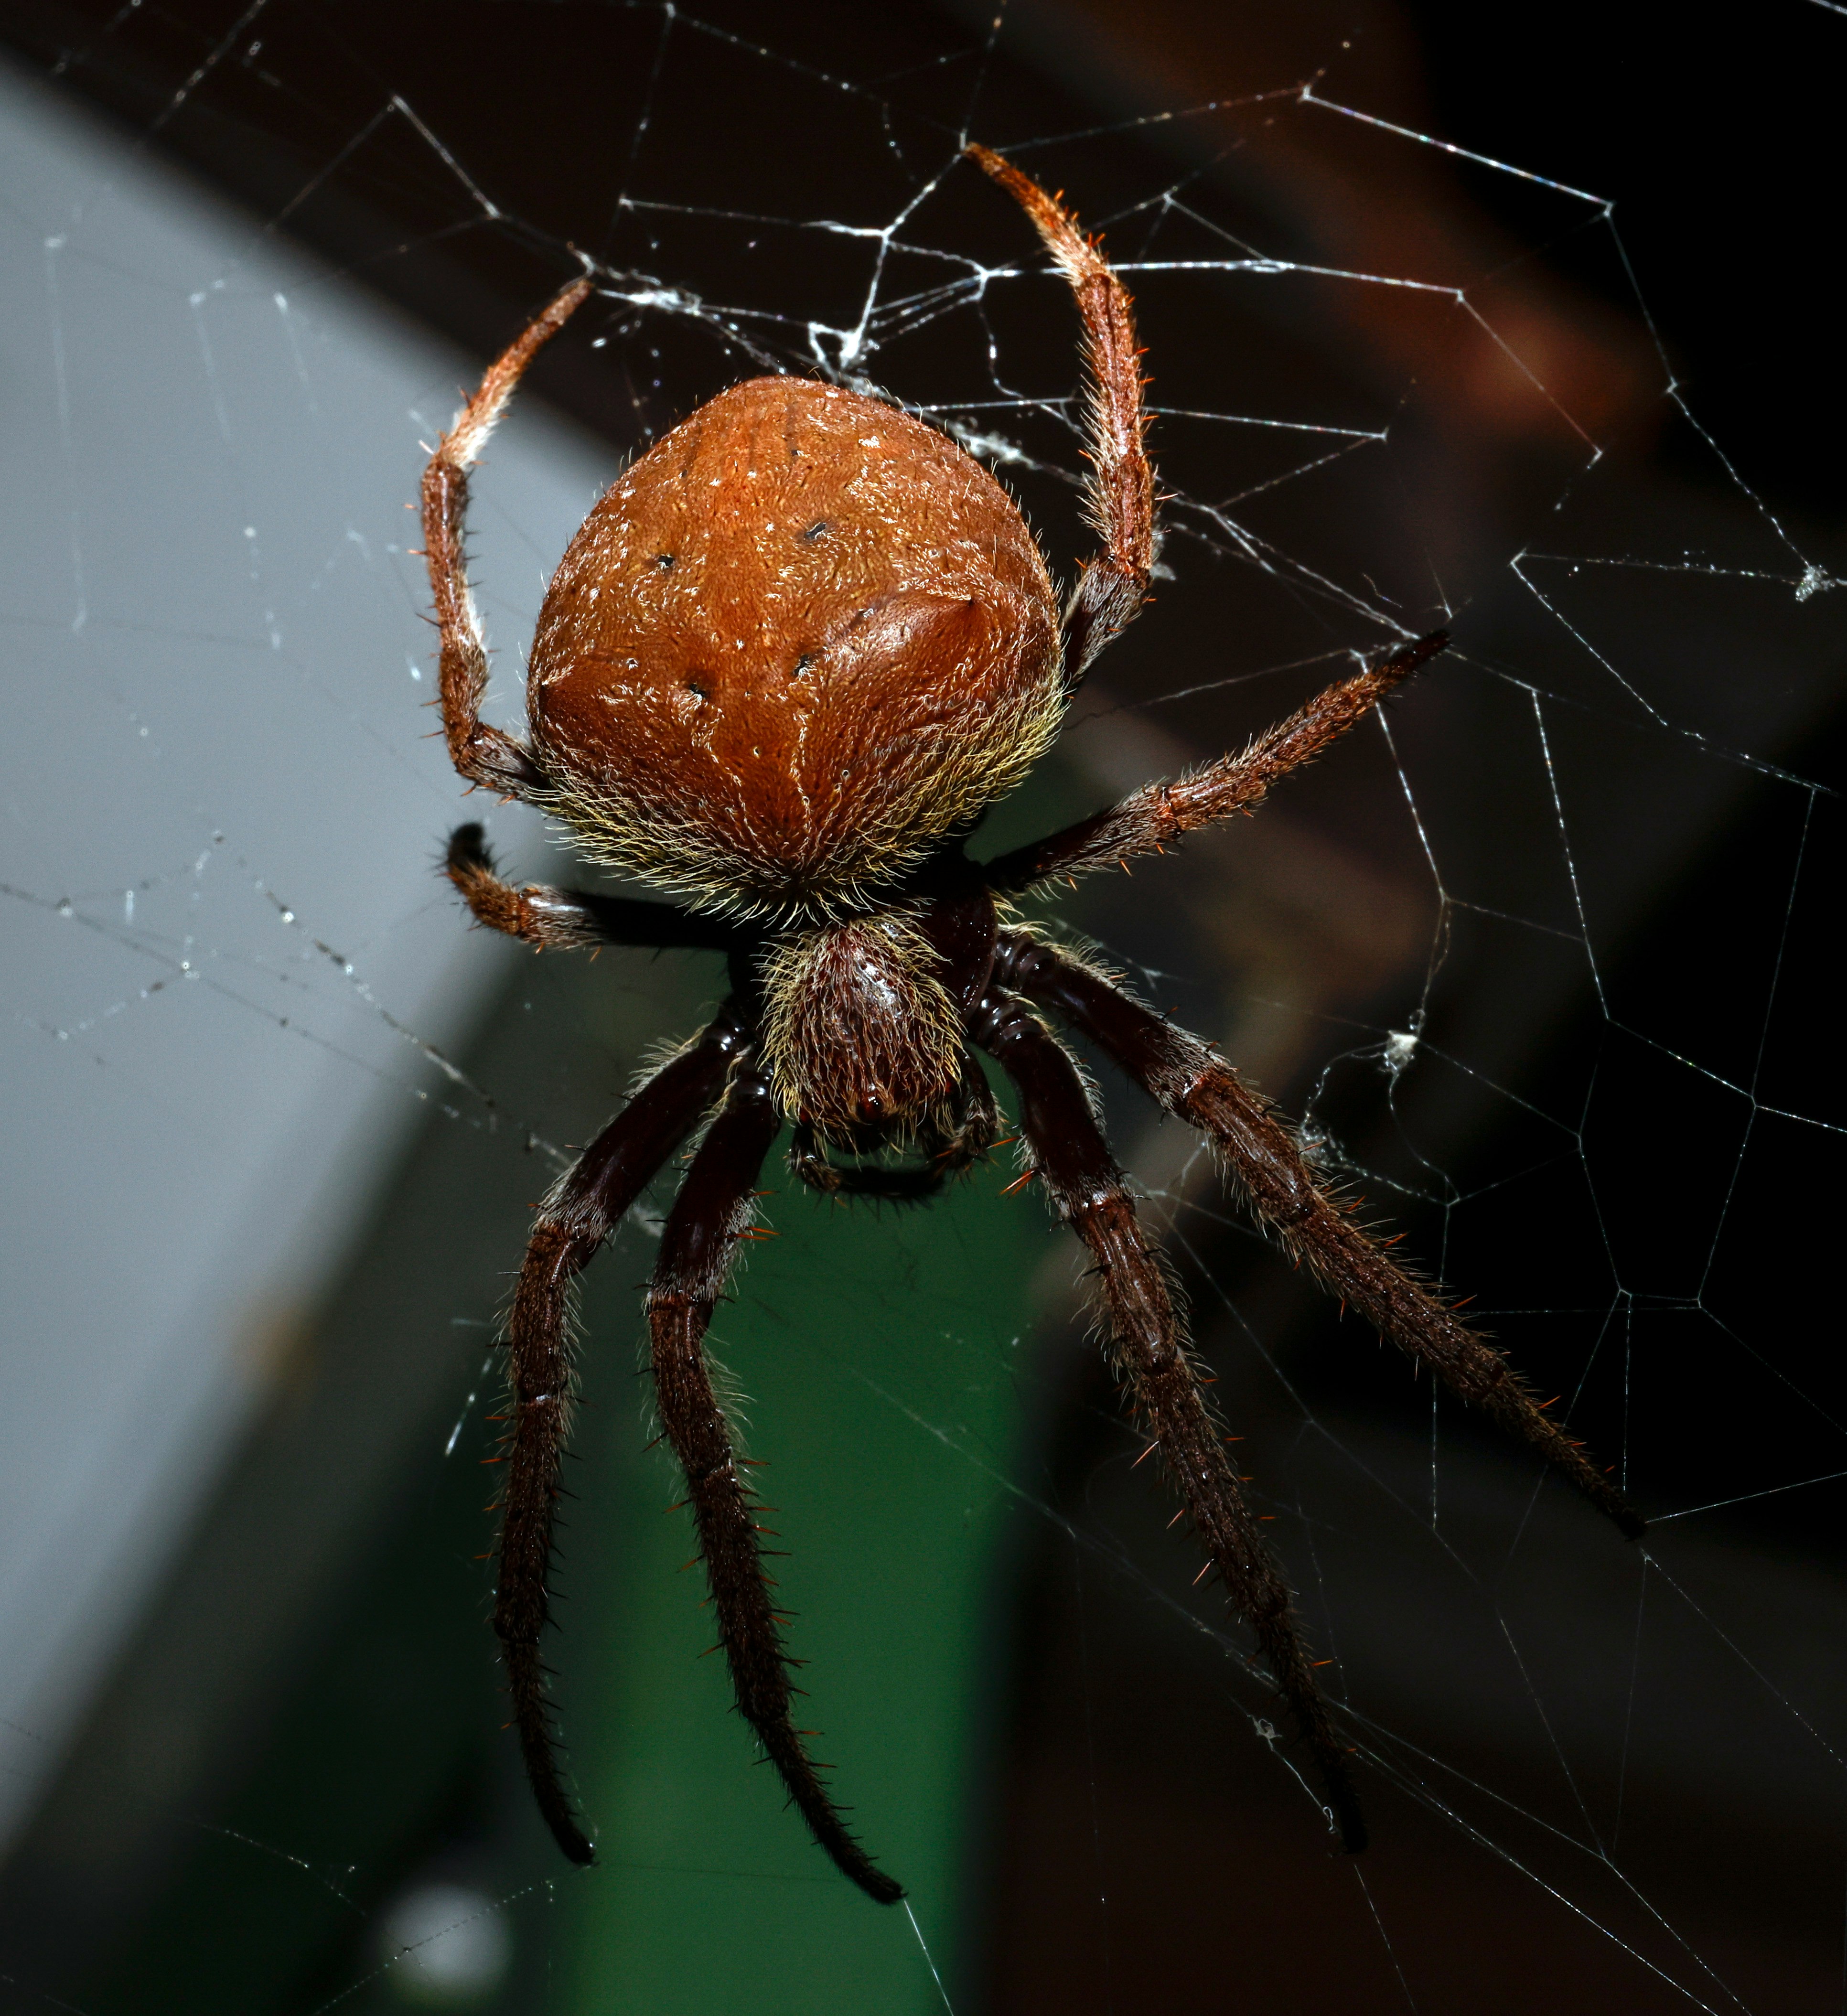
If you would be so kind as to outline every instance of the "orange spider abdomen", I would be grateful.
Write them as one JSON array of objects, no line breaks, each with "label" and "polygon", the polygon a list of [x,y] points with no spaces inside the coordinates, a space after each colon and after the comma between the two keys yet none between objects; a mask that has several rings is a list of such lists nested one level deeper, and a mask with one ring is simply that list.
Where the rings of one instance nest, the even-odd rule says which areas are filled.
[{"label": "orange spider abdomen", "polygon": [[535,747],[563,816],[601,859],[707,902],[831,909],[855,884],[887,879],[1017,781],[1048,743],[1063,707],[1057,603],[1041,554],[1010,498],[986,471],[941,434],[888,405],[813,381],[782,376],[750,380],[716,397],[640,458],[598,502],[565,553],[541,612],[531,660],[527,701]]}]

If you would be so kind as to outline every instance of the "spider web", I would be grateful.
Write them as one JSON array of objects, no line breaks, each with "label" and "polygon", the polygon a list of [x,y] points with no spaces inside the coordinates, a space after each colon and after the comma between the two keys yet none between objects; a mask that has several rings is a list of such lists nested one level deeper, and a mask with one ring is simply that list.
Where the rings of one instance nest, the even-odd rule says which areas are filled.
[{"label": "spider web", "polygon": [[[439,61],[434,20],[364,25],[286,0],[13,30],[32,59],[6,85],[11,486],[6,915],[16,1472],[3,1669],[14,1896],[3,1972],[20,2007],[994,2007],[1127,2011],[1214,1994],[1283,2007],[1775,2010],[1837,2000],[1847,1966],[1834,1539],[1847,1434],[1832,1353],[1826,1189],[1842,1142],[1831,989],[1843,565],[1669,237],[1631,241],[1620,196],[1404,87],[1394,15],[1300,49],[1258,38],[1253,79],[1210,95],[1175,88],[1197,27],[945,13],[799,27],[743,9],[480,9]],[[696,1021],[716,982],[692,959],[533,962],[463,931],[430,868],[458,787],[428,740],[421,563],[401,508],[455,389],[574,265],[599,291],[498,439],[476,488],[474,563],[507,717],[549,567],[620,457],[755,371],[819,373],[898,401],[952,432],[1018,496],[1068,578],[1086,549],[1074,315],[1021,218],[958,162],[977,136],[1064,189],[1136,293],[1167,498],[1154,605],[1100,664],[1054,761],[989,827],[996,849],[1233,745],[1337,673],[1438,621],[1456,644],[1390,711],[1253,821],[1056,912],[1301,1118],[1322,1165],[1460,1292],[1655,1521],[1638,1547],[1345,1325],[1239,1223],[1197,1143],[1098,1068],[1113,1135],[1191,1308],[1359,1760],[1376,1847],[1334,1852],[1241,1633],[1167,1532],[1140,1447],[1084,1343],[1075,1261],[1003,1172],[936,1212],[862,1219],[769,1204],[778,1244],[754,1252],[720,1338],[792,1550],[786,1571],[821,1724],[868,1841],[913,1885],[903,1915],[820,1881],[698,1650],[671,1492],[625,1399],[588,1414],[560,1659],[604,1888],[560,1881],[498,1741],[472,1460],[491,1450],[494,1362],[484,1355],[524,1208],[650,1048]],[[585,1309],[607,1383],[620,1370],[660,1193],[603,1262]],[[1798,429],[1827,387],[1806,358],[1800,253],[1755,269],[1753,315],[1788,331]],[[520,872],[559,874],[536,820],[486,815]],[[476,1690],[448,1712],[416,1690],[428,1645]],[[1795,67],[1824,16],[1761,26],[1770,63]],[[229,184],[235,210],[182,178],[176,156]]]}]

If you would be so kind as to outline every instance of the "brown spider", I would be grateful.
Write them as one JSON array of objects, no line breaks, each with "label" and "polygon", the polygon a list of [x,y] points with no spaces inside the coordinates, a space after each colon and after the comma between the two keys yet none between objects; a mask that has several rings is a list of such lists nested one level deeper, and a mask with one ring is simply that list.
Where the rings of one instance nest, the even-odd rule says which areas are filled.
[{"label": "brown spider", "polygon": [[[850,1836],[791,1723],[787,1657],[760,1554],[755,1499],[715,1391],[702,1341],[755,1204],[758,1170],[787,1120],[794,1173],[821,1192],[912,1200],[930,1195],[995,1146],[999,1117],[972,1045],[996,1058],[1015,1089],[1024,1150],[1058,1212],[1089,1249],[1114,1365],[1317,1765],[1345,1845],[1363,1846],[1365,1824],[1284,1582],[1228,1458],[1163,1275],[1072,1058],[1035,1007],[1097,1045],[1165,1109],[1210,1138],[1244,1204],[1287,1254],[1449,1386],[1529,1444],[1633,1536],[1644,1523],[1605,1476],[1534,1402],[1502,1356],[1384,1251],[1311,1171],[1287,1124],[1217,1055],[1089,965],[1014,921],[1011,900],[1255,807],[1276,780],[1323,751],[1447,643],[1438,632],[1333,686],[1247,747],[991,862],[968,859],[963,837],[1048,747],[1085,669],[1142,606],[1156,544],[1155,499],[1129,294],[1060,203],[992,152],[967,151],[1024,207],[1077,297],[1089,379],[1089,518],[1102,542],[1060,614],[1043,557],[1007,494],[959,447],[916,418],[850,391],[790,376],[752,379],[715,397],[630,466],[589,514],[549,585],[530,659],[527,746],[480,721],[488,661],[465,571],[466,473],[534,355],[592,291],[587,278],[563,291],[491,369],[427,465],[421,506],[441,637],[440,700],[451,758],[464,779],[555,813],[592,859],[681,895],[684,906],[502,881],[473,824],[452,836],[446,870],[477,920],[535,946],[700,947],[728,956],[732,991],[711,1024],[647,1079],[540,1204],[508,1321],[511,1397],[495,1618],[527,1769],[544,1817],[567,1857],[593,1859],[560,1780],[542,1651],[560,1459],[574,1389],[573,1281],[682,1141],[704,1128],[666,1222],[647,1304],[659,1420],[682,1467],[737,1701],[822,1847],[874,1899],[902,1895]],[[884,1148],[913,1152],[914,1167],[859,1160]]]}]

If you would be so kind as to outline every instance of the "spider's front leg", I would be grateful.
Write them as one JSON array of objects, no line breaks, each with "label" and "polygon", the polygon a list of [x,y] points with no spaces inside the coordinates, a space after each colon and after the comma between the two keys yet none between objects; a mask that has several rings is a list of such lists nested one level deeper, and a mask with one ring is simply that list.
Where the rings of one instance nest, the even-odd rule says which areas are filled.
[{"label": "spider's front leg", "polygon": [[508,1326],[511,1413],[501,1460],[506,1465],[494,1626],[500,1640],[526,1769],[541,1811],[560,1849],[572,1861],[586,1864],[594,1858],[560,1780],[541,1645],[549,1618],[549,1579],[559,1474],[574,1384],[571,1336],[571,1296],[575,1279],[711,1101],[743,1040],[743,1021],[729,1004],[705,1031],[646,1082],[541,1204],[521,1269]]},{"label": "spider's front leg", "polygon": [[971,1035],[1003,1064],[1018,1092],[1021,1125],[1056,1208],[1093,1253],[1118,1370],[1152,1435],[1233,1607],[1250,1623],[1280,1692],[1314,1755],[1345,1847],[1355,1852],[1365,1846],[1367,1834],[1342,1749],[1313,1676],[1288,1589],[1257,1526],[1201,1386],[1159,1259],[1144,1233],[1071,1059],[1020,999],[996,989],[971,1017]]},{"label": "spider's front leg", "polygon": [[421,484],[422,531],[440,638],[439,698],[449,752],[455,769],[469,781],[509,795],[523,796],[545,789],[547,780],[528,749],[513,738],[480,721],[480,707],[488,685],[488,653],[467,578],[464,540],[470,470],[533,358],[592,290],[585,278],[563,290],[495,362],[430,456]]},{"label": "spider's front leg", "polygon": [[1258,1219],[1291,1258],[1305,1263],[1325,1286],[1409,1354],[1428,1366],[1452,1391],[1526,1442],[1634,1539],[1647,1524],[1609,1478],[1532,1399],[1501,1352],[1471,1330],[1446,1304],[1401,1266],[1317,1181],[1286,1121],[1201,1039],[1174,1026],[1076,959],[1022,933],[1003,936],[996,971],[1108,1053],[1166,1110],[1207,1135],[1222,1151],[1233,1179]]},{"label": "spider's front leg", "polygon": [[891,1903],[903,1896],[902,1887],[875,1867],[846,1828],[793,1726],[787,1659],[763,1565],[754,1496],[744,1477],[711,1380],[703,1341],[740,1239],[754,1218],[754,1183],[781,1124],[767,1081],[747,1058],[733,1074],[724,1105],[697,1151],[667,1220],[648,1302],[657,1404],[664,1430],[682,1465],[736,1700],[819,1845],[841,1870],[877,1902]]}]

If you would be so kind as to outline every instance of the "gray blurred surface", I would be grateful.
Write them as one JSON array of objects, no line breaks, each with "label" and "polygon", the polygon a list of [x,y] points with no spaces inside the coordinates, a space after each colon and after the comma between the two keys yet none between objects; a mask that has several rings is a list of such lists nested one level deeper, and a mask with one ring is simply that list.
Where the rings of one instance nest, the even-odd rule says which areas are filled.
[{"label": "gray blurred surface", "polygon": [[[430,636],[411,516],[420,448],[450,416],[469,364],[389,317],[241,217],[11,73],[0,76],[0,407],[10,452],[0,504],[5,656],[4,1051],[6,1484],[0,1507],[0,1833],[16,1824],[241,1426],[278,1376],[319,1279],[372,1204],[380,1171],[429,1100],[446,1103],[464,1127],[517,1126],[430,1057],[466,1031],[497,963],[467,938],[431,867],[459,790],[428,729]],[[610,466],[529,405],[496,441],[475,547],[490,630],[512,646],[500,686],[511,689],[547,569]]]}]

